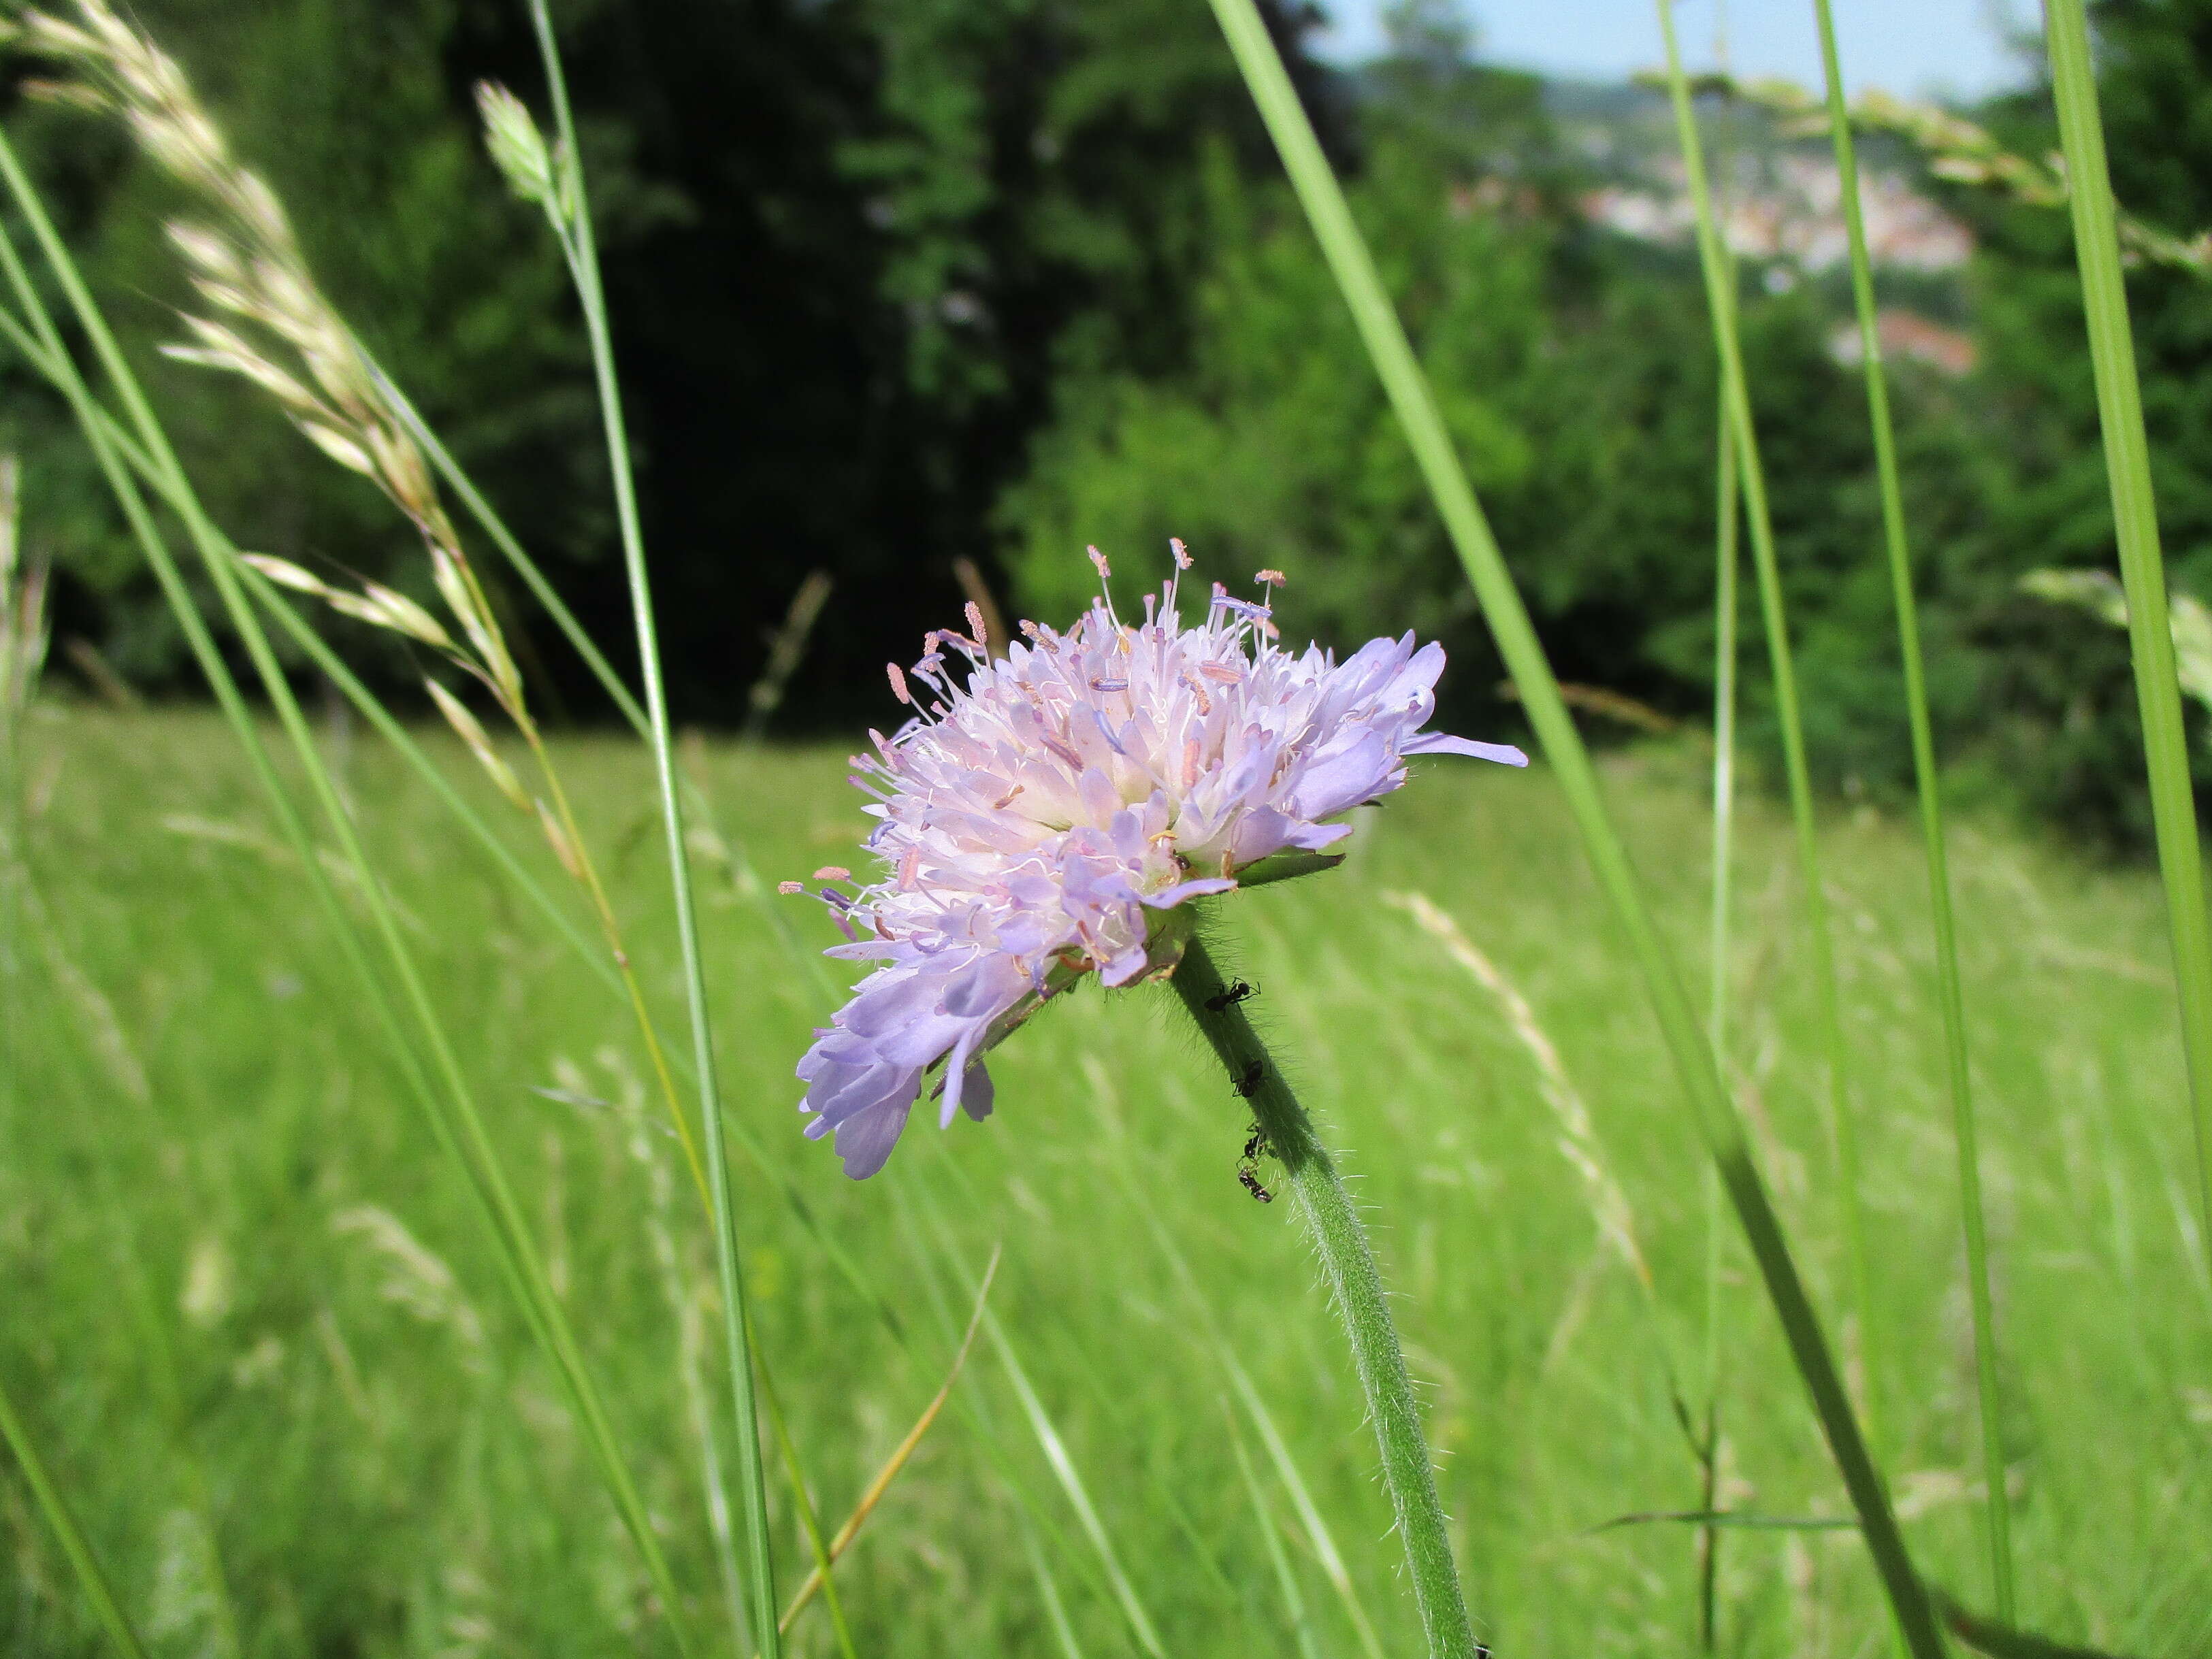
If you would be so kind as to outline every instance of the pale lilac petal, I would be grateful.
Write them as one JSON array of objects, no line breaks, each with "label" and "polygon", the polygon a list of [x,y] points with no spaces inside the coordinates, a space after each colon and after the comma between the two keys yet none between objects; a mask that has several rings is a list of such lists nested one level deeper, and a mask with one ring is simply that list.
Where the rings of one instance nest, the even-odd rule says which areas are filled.
[{"label": "pale lilac petal", "polygon": [[1483,743],[1439,733],[1427,733],[1401,744],[1401,755],[1453,754],[1484,759],[1514,767],[1527,767],[1529,757],[1520,749],[1511,745]]}]

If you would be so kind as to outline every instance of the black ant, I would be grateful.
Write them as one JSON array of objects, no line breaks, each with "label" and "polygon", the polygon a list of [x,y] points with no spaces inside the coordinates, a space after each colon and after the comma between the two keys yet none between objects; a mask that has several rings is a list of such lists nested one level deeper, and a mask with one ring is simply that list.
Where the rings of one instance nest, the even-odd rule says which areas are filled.
[{"label": "black ant", "polygon": [[1258,988],[1238,978],[1224,992],[1206,999],[1205,1005],[1209,1011],[1218,1013],[1257,994]]},{"label": "black ant", "polygon": [[1257,1092],[1264,1078],[1264,1062],[1256,1059],[1250,1061],[1232,1085],[1240,1097],[1249,1098]]},{"label": "black ant", "polygon": [[1252,1125],[1243,1151],[1238,1170],[1239,1182],[1256,1200],[1264,1203],[1271,1202],[1273,1195],[1256,1176],[1256,1161],[1261,1157],[1269,1155],[1270,1148],[1264,1128],[1256,1122]]}]

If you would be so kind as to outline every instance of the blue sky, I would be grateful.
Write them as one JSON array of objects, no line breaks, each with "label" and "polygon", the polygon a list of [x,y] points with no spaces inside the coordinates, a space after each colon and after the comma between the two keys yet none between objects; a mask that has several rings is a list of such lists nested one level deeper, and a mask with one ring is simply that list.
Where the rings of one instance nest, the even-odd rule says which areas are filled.
[{"label": "blue sky", "polygon": [[[2031,0],[1835,0],[1840,52],[1850,87],[1875,86],[1902,95],[1974,96],[2017,83],[2024,76],[2004,37],[2037,16]],[[1487,59],[1564,76],[1613,80],[1664,60],[1653,0],[1468,0],[1482,54]],[[1810,0],[1681,0],[1676,13],[1686,55],[1693,68],[1712,63],[1717,21],[1724,18],[1730,67],[1745,75],[1777,75],[1818,85],[1821,69]],[[1330,57],[1356,59],[1380,46],[1382,0],[1322,0],[1335,24],[1323,47]]]}]

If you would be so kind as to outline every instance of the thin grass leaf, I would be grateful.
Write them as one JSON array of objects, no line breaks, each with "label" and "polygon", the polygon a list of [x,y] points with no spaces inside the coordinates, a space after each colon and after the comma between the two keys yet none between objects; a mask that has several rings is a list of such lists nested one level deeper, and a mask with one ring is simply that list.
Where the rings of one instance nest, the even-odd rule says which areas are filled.
[{"label": "thin grass leaf", "polygon": [[129,1659],[147,1659],[146,1650],[116,1598],[110,1580],[25,1428],[3,1382],[0,1384],[0,1437],[10,1449],[40,1510],[71,1564],[88,1601],[115,1647]]},{"label": "thin grass leaf", "polygon": [[1995,1659],[2120,1659],[2118,1656],[2105,1650],[2065,1644],[2013,1628],[2005,1622],[1978,1616],[1939,1590],[1936,1595],[1946,1625],[1966,1647]]},{"label": "thin grass leaf", "polygon": [[757,1359],[758,1387],[789,1482],[837,1644],[843,1659],[858,1659],[833,1571],[833,1559],[822,1532],[817,1510],[805,1485],[803,1470],[768,1368]]},{"label": "thin grass leaf", "polygon": [[1858,1523],[1850,1517],[1785,1517],[1706,1508],[1694,1510],[1638,1512],[1613,1517],[1585,1529],[1585,1536],[1632,1526],[1658,1523],[1737,1528],[1758,1530],[1802,1531],[1808,1532],[1853,1530]]},{"label": "thin grass leaf", "polygon": [[1236,1460],[1253,1509],[1302,1659],[1320,1659],[1318,1646],[1307,1612],[1304,1597],[1271,1508],[1237,1423],[1234,1410],[1224,1399],[1223,1405]]},{"label": "thin grass leaf", "polygon": [[1850,121],[1847,112],[1831,0],[1814,0],[1824,64],[1832,146],[1838,171],[1893,604],[1895,609],[1929,882],[1948,1091],[1952,1110],[1974,1342],[1986,1496],[1984,1510],[1994,1597],[2001,1620],[2014,1616],[2014,1572],[1996,1359],[1996,1341],[1974,1107],[1939,773],[1934,747],[1893,428],[1880,348],[1878,316]]},{"label": "thin grass leaf", "polygon": [[1835,1459],[1911,1651],[1919,1659],[1942,1659],[1942,1639],[1854,1411],[1704,1030],[1603,805],[1594,771],[1500,551],[1458,461],[1431,390],[1253,0],[1210,0],[1398,416],[1581,835],[1594,873],[1631,945],[1696,1121],[1713,1155]]},{"label": "thin grass leaf", "polygon": [[2212,924],[2208,924],[2203,868],[2166,595],[2157,513],[2096,88],[2082,0],[2046,0],[2045,18],[2053,91],[2071,190],[2069,198],[2122,574],[2128,600],[2130,635],[2161,875],[2165,884],[2197,1154],[2199,1194],[2208,1249],[2212,1251]]},{"label": "thin grass leaf", "polygon": [[[1729,1070],[1737,694],[1740,611],[1740,494],[1725,392],[1719,398],[1716,427],[1717,471],[1712,836],[1708,929],[1708,1034],[1716,1066],[1724,1080]],[[1705,1238],[1703,1269],[1705,1428],[1702,1438],[1702,1492],[1706,1508],[1711,1508],[1717,1488],[1725,1249],[1724,1196],[1717,1170],[1708,1164],[1700,1177]],[[1700,1650],[1710,1654],[1716,1650],[1720,1539],[1715,1529],[1705,1528],[1698,1539]]]},{"label": "thin grass leaf", "polygon": [[731,1389],[736,1422],[740,1498],[749,1541],[751,1610],[758,1652],[766,1659],[778,1659],[781,1650],[765,1487],[732,1176],[724,1144],[723,1113],[706,983],[649,580],[609,322],[600,283],[588,196],[574,160],[579,152],[560,57],[544,0],[531,0],[530,10],[555,113],[559,152],[571,160],[563,195],[568,226],[561,239],[568,256],[589,336],[633,613],[693,1043],[693,1071],[700,1103]]},{"label": "thin grass leaf", "polygon": [[1084,1659],[1084,1653],[1076,1638],[1059,1589],[1048,1565],[1032,1534],[1025,1531],[1022,1536],[1051,1626],[1066,1659]]},{"label": "thin grass leaf", "polygon": [[[941,1386],[917,1420],[869,1484],[829,1546],[828,1562],[833,1565],[849,1547],[921,1442],[948,1400],[965,1364],[981,1323],[983,1314],[1001,1257],[1001,1252],[994,1247],[976,1294],[975,1309]],[[826,1568],[820,1564],[799,1587],[779,1619],[780,1627],[787,1632],[812,1595],[827,1583]]]},{"label": "thin grass leaf", "polygon": [[1696,221],[1697,240],[1729,420],[1735,449],[1771,673],[1823,1048],[1828,1077],[1828,1104],[1836,1152],[1838,1211],[1844,1241],[1849,1299],[1863,1362],[1863,1389],[1869,1437],[1879,1446],[1883,1432],[1881,1346],[1873,1318],[1857,1123],[1850,1097],[1848,1055],[1789,625],[1753,411],[1737,328],[1735,265],[1720,236],[1674,21],[1673,0],[1657,0],[1667,56],[1668,88]]}]

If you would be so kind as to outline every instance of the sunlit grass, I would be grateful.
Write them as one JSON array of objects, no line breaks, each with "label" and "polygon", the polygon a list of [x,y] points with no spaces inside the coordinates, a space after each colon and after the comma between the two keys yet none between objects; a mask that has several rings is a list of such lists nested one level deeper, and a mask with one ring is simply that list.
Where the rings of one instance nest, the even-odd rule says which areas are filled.
[{"label": "sunlit grass", "polygon": [[[209,1470],[209,1510],[248,1652],[602,1652],[660,1640],[635,1559],[560,1395],[503,1292],[471,1200],[428,1158],[414,1109],[281,854],[235,744],[211,717],[58,709],[30,732],[30,853],[51,921],[24,1055],[27,1086],[0,1127],[0,1375],[106,1565],[125,1609],[155,1643],[189,1651],[211,1618],[191,1550],[191,1458]],[[1694,1566],[1680,1527],[1587,1528],[1631,1512],[1694,1508],[1688,1462],[1632,1280],[1598,1233],[1522,1039],[1386,892],[1420,890],[1447,911],[1525,994],[1587,1102],[1653,1266],[1664,1315],[1693,1343],[1702,1316],[1705,1213],[1664,1054],[1602,919],[1552,779],[1438,769],[1368,824],[1352,863],[1327,880],[1249,896],[1238,916],[1261,997],[1252,1004],[1389,1225],[1378,1238],[1443,1460],[1443,1492],[1492,1644],[1530,1653],[1680,1650],[1694,1636]],[[856,1188],[802,1141],[789,1067],[827,1006],[726,872],[702,864],[710,980],[733,1115],[875,1277],[930,1362],[911,1359],[740,1164],[759,1219],[746,1273],[813,1497],[825,1520],[844,1513],[942,1381],[938,1358],[970,1312],[949,1266],[925,1278],[901,1217],[940,1218],[970,1272],[1002,1243],[994,1305],[1168,1652],[1293,1651],[1276,1568],[1223,1403],[1238,1401],[1224,1346],[1253,1377],[1389,1652],[1416,1638],[1371,1448],[1310,1262],[1234,1178],[1244,1119],[1164,994],[1076,998],[1002,1050],[998,1116],[929,1128],[876,1183]],[[2161,911],[2148,877],[2089,870],[1985,823],[1954,825],[2006,1348],[2023,1623],[2147,1655],[2179,1656],[2206,1635],[2212,1598],[2212,1302],[2185,1240],[2195,1224]],[[453,1028],[698,1625],[721,1595],[629,1117],[547,1100],[529,1084],[622,1100],[638,1084],[626,1014],[367,734],[338,744],[340,778]],[[1975,1394],[1938,1036],[1920,1001],[1930,966],[1917,836],[1863,813],[1826,825],[1851,1037],[1868,1101],[1867,1194],[1882,1268],[1878,1314],[1896,1334],[1893,1473],[1916,1558],[1936,1583],[1975,1587],[1984,1573],[1977,1535]],[[1029,1550],[1036,1541],[1086,1653],[1128,1648],[1127,1619],[988,1349],[841,1569],[844,1609],[865,1655],[1056,1651]],[[1757,802],[1739,810],[1735,1006],[1746,1106],[1807,1269],[1831,1288],[1839,1273],[1785,821]],[[1863,1550],[1850,1533],[1733,1531],[1719,1587],[1723,1650],[1792,1656],[1865,1652],[1887,1624]],[[1771,1322],[1733,1321],[1724,1507],[1799,1517],[1848,1513]],[[860,823],[839,754],[704,747],[706,793],[769,879],[848,853]],[[633,745],[559,744],[652,992],[680,998],[647,760]],[[1616,757],[1607,775],[1664,924],[1686,950],[1704,936],[1703,758],[1688,750]],[[0,1631],[23,1653],[88,1651],[95,1629],[37,1515],[1,1497]],[[1295,1506],[1257,1439],[1246,1445],[1322,1652],[1358,1645]],[[119,1285],[125,1245],[99,1200],[111,1179],[169,1327],[186,1407],[179,1424],[147,1405],[153,1359]],[[368,1206],[387,1212],[453,1275],[454,1301],[409,1300],[403,1261],[334,1222]],[[787,1490],[771,1488],[779,1566],[790,1583],[809,1560]],[[443,733],[424,735],[459,787],[490,803],[471,763]],[[1202,1315],[1152,1230],[1199,1266]],[[794,1650],[828,1653],[819,1611],[800,1621]],[[697,1273],[707,1233],[688,1209],[678,1235]],[[116,1042],[148,1079],[147,1105],[124,1086]]]}]

